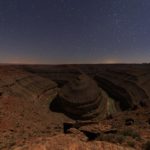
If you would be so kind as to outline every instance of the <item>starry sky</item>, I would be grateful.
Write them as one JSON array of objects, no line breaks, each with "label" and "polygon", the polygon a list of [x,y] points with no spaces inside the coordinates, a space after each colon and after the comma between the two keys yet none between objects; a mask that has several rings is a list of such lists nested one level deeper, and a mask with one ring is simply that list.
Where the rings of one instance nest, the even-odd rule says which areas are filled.
[{"label": "starry sky", "polygon": [[34,63],[43,64],[88,63],[137,63],[150,62],[150,0],[0,0],[0,63]]}]

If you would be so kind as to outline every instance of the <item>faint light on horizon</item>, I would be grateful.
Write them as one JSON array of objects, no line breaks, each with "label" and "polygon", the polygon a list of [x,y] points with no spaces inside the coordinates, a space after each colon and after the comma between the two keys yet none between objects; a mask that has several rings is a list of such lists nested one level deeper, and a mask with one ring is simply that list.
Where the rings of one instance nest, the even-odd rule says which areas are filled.
[{"label": "faint light on horizon", "polygon": [[107,59],[109,60],[104,60],[103,63],[108,64],[113,64],[120,63],[120,61],[116,60],[111,59],[113,60],[109,59],[111,60]]},{"label": "faint light on horizon", "polygon": [[119,59],[114,59],[116,58],[112,59],[114,58],[108,58],[104,59],[98,59],[92,63],[101,64],[114,64],[121,63]]}]

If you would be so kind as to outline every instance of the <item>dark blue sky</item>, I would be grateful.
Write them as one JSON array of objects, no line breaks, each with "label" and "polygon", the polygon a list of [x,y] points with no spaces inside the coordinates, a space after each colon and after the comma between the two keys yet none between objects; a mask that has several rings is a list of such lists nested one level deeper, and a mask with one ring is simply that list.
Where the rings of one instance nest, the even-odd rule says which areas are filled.
[{"label": "dark blue sky", "polygon": [[47,63],[51,64],[60,63],[117,63],[121,62],[128,63],[133,63],[150,62],[150,0],[0,0],[0,63]]}]

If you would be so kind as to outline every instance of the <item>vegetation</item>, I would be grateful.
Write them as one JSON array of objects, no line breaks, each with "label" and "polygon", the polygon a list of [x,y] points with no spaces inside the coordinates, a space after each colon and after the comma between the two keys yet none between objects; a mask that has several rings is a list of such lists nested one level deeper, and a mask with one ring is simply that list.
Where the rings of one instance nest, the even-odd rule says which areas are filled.
[{"label": "vegetation", "polygon": [[120,133],[125,136],[129,136],[135,139],[140,140],[141,138],[139,134],[139,133],[134,130],[130,128],[128,128],[124,130]]},{"label": "vegetation", "polygon": [[97,140],[110,142],[115,143],[120,143],[120,144],[124,142],[125,138],[124,136],[116,134],[101,134],[97,139]]},{"label": "vegetation", "polygon": [[131,147],[135,147],[135,142],[133,141],[127,141],[127,144]]}]

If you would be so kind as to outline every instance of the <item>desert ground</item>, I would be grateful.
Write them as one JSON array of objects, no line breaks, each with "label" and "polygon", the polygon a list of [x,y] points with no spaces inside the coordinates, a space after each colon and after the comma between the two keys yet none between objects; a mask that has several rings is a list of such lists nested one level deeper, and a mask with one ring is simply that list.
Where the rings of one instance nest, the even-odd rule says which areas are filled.
[{"label": "desert ground", "polygon": [[15,65],[1,64],[0,67],[0,150],[150,150],[150,64],[128,64],[74,65]]}]

